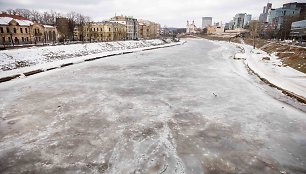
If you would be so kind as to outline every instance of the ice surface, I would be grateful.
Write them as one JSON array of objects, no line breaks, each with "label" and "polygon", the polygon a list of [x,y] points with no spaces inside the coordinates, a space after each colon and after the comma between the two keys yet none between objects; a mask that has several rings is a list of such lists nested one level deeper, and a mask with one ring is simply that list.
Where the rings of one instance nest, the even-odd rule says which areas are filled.
[{"label": "ice surface", "polygon": [[277,174],[281,172],[292,173],[303,173],[306,169],[306,137],[305,133],[306,117],[305,113],[268,95],[259,82],[248,73],[243,62],[232,59],[239,49],[234,45],[190,38],[186,44],[169,48],[127,54],[80,64],[31,76],[27,78],[0,84],[0,110],[1,114],[0,131],[0,173],[122,173],[161,173],[165,174],[180,173],[192,174],[213,173],[266,173]]}]

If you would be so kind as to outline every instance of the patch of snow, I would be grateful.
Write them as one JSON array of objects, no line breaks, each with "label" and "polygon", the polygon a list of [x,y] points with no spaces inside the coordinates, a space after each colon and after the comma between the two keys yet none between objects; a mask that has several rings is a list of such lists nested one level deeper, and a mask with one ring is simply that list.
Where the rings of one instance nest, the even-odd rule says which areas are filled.
[{"label": "patch of snow", "polygon": [[28,20],[25,20],[15,19],[11,17],[0,17],[0,25],[9,25],[9,21],[10,23],[13,19],[14,20],[21,26],[29,26],[33,24],[33,22]]}]

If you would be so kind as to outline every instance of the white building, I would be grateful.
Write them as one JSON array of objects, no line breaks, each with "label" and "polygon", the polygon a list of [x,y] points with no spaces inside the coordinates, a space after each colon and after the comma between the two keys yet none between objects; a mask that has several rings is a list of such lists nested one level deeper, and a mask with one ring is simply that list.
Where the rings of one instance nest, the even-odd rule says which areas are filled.
[{"label": "white building", "polygon": [[207,28],[207,27],[212,25],[212,17],[202,17],[202,29]]},{"label": "white building", "polygon": [[194,19],[192,23],[188,23],[190,22],[187,20],[186,33],[189,34],[195,34],[196,32],[196,27],[194,21]]},{"label": "white building", "polygon": [[138,23],[137,19],[134,18],[121,15],[122,16],[116,16],[110,19],[110,22],[116,22],[122,24],[126,26],[126,33],[127,31],[126,38],[128,40],[137,40],[139,38],[138,31]]}]

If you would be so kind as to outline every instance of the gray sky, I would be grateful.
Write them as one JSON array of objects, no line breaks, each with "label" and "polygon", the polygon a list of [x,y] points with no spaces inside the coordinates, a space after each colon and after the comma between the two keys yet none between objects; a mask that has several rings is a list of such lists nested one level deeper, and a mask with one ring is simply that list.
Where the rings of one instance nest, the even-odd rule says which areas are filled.
[{"label": "gray sky", "polygon": [[[133,16],[137,18],[147,19],[152,21],[159,22],[162,26],[185,27],[187,19],[191,20],[195,20],[197,26],[201,27],[201,17],[205,16],[209,16],[213,17],[214,22],[228,22],[237,13],[249,13],[253,15],[253,17],[257,18],[268,1],[266,0],[0,0],[0,10],[5,10],[11,8],[18,8],[35,9],[41,11],[55,10],[56,11],[65,13],[71,11],[75,11],[91,17],[94,21],[99,21],[110,18],[116,14],[121,15]],[[275,8],[281,7],[283,3],[294,2],[305,2],[305,0],[295,0],[291,1],[285,0],[270,0]]]}]

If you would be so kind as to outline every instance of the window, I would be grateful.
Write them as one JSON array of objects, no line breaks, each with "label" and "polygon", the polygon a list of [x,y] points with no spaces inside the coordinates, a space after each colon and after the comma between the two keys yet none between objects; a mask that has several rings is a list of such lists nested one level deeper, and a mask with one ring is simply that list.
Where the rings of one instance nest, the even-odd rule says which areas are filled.
[{"label": "window", "polygon": [[27,37],[26,39],[28,43],[29,39],[29,38]]},{"label": "window", "polygon": [[16,28],[13,29],[14,33],[18,33],[17,32]]},{"label": "window", "polygon": [[7,33],[10,33],[10,30],[7,26],[6,31],[7,29]]},{"label": "window", "polygon": [[20,33],[23,33],[23,29],[21,27],[20,29]]},{"label": "window", "polygon": [[0,27],[1,34],[2,33],[4,33],[3,27]]},{"label": "window", "polygon": [[25,33],[28,33],[28,31],[26,27],[25,29]]},{"label": "window", "polygon": [[102,32],[102,28],[100,28],[101,33]]},{"label": "window", "polygon": [[109,33],[111,30],[111,28],[109,28]]},{"label": "window", "polygon": [[23,36],[22,38],[22,42],[24,42],[25,41]]},{"label": "window", "polygon": [[5,42],[5,37],[2,37],[3,43]]},{"label": "window", "polygon": [[8,38],[9,42],[11,42],[11,38],[9,36]]}]

